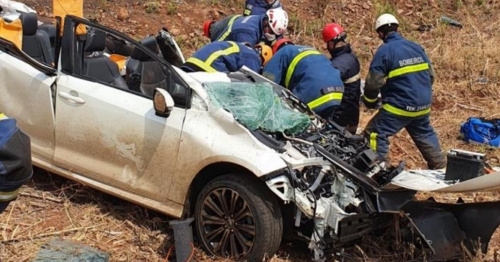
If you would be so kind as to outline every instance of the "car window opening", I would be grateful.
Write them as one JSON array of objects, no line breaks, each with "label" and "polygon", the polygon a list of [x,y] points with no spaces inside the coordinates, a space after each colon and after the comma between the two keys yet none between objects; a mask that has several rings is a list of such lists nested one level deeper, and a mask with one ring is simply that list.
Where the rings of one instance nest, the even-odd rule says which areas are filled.
[{"label": "car window opening", "polygon": [[[176,105],[183,107],[186,105],[187,88],[177,78],[170,68],[161,63],[157,58],[153,57],[131,43],[116,35],[87,25],[86,33],[83,37],[84,41],[78,44],[83,50],[83,76],[108,85],[144,96],[151,99],[153,96],[155,88],[161,88],[167,90],[173,97]],[[147,36],[139,41],[139,44],[152,51],[160,57],[165,57],[162,53],[157,37],[153,36]],[[169,57],[173,56],[169,53]]]}]

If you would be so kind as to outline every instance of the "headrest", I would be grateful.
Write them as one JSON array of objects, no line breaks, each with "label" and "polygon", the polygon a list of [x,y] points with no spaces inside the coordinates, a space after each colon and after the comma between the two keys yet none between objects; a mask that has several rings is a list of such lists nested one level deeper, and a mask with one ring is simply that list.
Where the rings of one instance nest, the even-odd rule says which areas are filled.
[{"label": "headrest", "polygon": [[87,32],[87,39],[85,43],[85,52],[101,52],[105,50],[106,37],[106,33],[103,31],[99,30],[95,28],[89,28]]},{"label": "headrest", "polygon": [[[158,53],[159,49],[158,45],[154,36],[150,36],[143,39],[138,43],[140,43],[151,50],[156,53]],[[143,52],[139,49],[138,48],[134,48],[133,52],[131,54],[131,58],[141,61],[146,61],[151,60],[151,57]]]},{"label": "headrest", "polygon": [[37,31],[38,27],[38,22],[37,15],[33,13],[22,13],[20,17],[22,23],[23,31],[23,35],[35,35]]}]

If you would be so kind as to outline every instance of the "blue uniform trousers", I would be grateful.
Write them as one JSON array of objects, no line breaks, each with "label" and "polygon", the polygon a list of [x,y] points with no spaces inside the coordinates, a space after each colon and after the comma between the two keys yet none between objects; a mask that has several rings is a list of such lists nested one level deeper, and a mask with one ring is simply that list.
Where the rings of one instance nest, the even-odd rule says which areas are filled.
[{"label": "blue uniform trousers", "polygon": [[430,122],[429,114],[417,117],[406,117],[398,116],[388,112],[381,108],[376,115],[370,120],[365,129],[365,135],[369,138],[370,146],[379,156],[382,160],[386,160],[389,149],[389,137],[397,133],[404,128],[406,129],[409,134],[427,163],[429,169],[440,169],[446,167],[446,160],[444,155],[441,150],[440,144],[437,136]]}]

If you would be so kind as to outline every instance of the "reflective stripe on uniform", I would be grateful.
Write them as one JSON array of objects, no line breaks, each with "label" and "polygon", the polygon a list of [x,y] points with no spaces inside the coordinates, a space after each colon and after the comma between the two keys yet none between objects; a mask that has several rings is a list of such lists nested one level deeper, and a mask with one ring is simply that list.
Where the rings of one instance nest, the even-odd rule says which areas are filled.
[{"label": "reflective stripe on uniform", "polygon": [[206,72],[216,72],[216,70],[212,67],[204,62],[197,58],[192,57],[187,60],[186,59],[186,63],[190,63],[195,65],[202,69]]},{"label": "reflective stripe on uniform", "polygon": [[354,76],[344,81],[344,84],[347,84],[355,82],[361,78],[361,76],[359,72],[358,74],[357,74]]},{"label": "reflective stripe on uniform", "polygon": [[370,133],[370,148],[374,151],[378,150],[377,149],[377,143],[376,139],[377,137],[377,133]]},{"label": "reflective stripe on uniform", "polygon": [[363,94],[363,98],[366,102],[371,103],[373,103],[377,101],[378,97],[377,97],[373,99],[371,99],[367,97],[364,95]]},{"label": "reflective stripe on uniform", "polygon": [[241,17],[241,15],[236,15],[230,19],[227,28],[228,28],[217,41],[223,41],[228,37],[232,30],[232,26],[234,22],[237,18]]},{"label": "reflective stripe on uniform", "polygon": [[3,202],[10,201],[16,198],[20,189],[19,187],[18,189],[17,189],[13,191],[8,192],[4,192],[0,191],[0,202]]},{"label": "reflective stripe on uniform", "polygon": [[425,115],[429,113],[431,109],[429,108],[419,111],[408,111],[394,107],[394,106],[387,104],[383,104],[382,107],[385,110],[393,114],[406,117],[416,117]]},{"label": "reflective stripe on uniform", "polygon": [[305,57],[311,55],[322,55],[319,51],[315,50],[310,50],[302,52],[295,57],[294,58],[290,64],[287,71],[285,81],[285,87],[289,88],[289,84],[292,76],[294,72],[296,65]]},{"label": "reflective stripe on uniform", "polygon": [[407,66],[390,71],[388,75],[388,78],[391,78],[399,76],[410,73],[413,73],[429,69],[429,64],[427,63],[421,63],[419,64],[418,64]]},{"label": "reflective stripe on uniform", "polygon": [[250,15],[253,8],[253,5],[251,4],[247,4],[244,11],[244,15],[246,16]]},{"label": "reflective stripe on uniform", "polygon": [[336,100],[341,101],[343,96],[343,93],[339,92],[334,92],[322,96],[308,103],[307,105],[312,109],[316,108],[326,103]]},{"label": "reflective stripe on uniform", "polygon": [[217,70],[216,70],[211,66],[214,61],[221,56],[226,55],[230,55],[239,52],[239,48],[237,44],[234,42],[229,42],[232,46],[227,48],[226,49],[217,51],[213,53],[208,57],[206,61],[203,61],[197,58],[193,57],[189,58],[186,62],[187,63],[191,63],[197,66],[207,72],[217,72]]}]

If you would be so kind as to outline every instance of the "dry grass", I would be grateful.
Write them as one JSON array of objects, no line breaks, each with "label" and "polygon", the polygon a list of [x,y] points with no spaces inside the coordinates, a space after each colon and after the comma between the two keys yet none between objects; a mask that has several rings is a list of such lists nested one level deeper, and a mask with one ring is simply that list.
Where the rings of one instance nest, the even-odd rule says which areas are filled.
[{"label": "dry grass", "polygon": [[24,188],[19,199],[12,204],[7,211],[2,214],[0,229],[2,233],[2,261],[31,261],[41,244],[53,237],[62,237],[85,243],[110,253],[113,261],[161,261],[171,243],[166,224],[166,218],[137,206],[94,191],[56,176],[52,176],[38,169],[36,177],[31,184]]},{"label": "dry grass", "polygon": [[[342,24],[349,32],[349,40],[361,59],[364,76],[374,51],[380,43],[373,31],[373,20],[382,11],[395,11],[402,23],[403,35],[420,43],[426,48],[438,75],[434,89],[434,99],[432,121],[441,141],[444,150],[458,148],[486,152],[492,165],[499,165],[499,151],[485,147],[468,145],[457,139],[459,124],[470,116],[500,117],[498,82],[500,78],[500,34],[500,5],[499,1],[445,0],[421,0],[412,2],[396,0],[354,1],[350,0],[334,1],[311,0],[307,1],[282,0],[290,15],[290,37],[297,42],[323,49],[320,35],[323,24],[334,20]],[[42,171],[38,173],[30,184],[24,187],[21,195],[0,217],[0,260],[5,261],[31,261],[42,244],[54,237],[70,239],[95,247],[109,253],[112,261],[166,261],[167,252],[173,245],[167,217],[132,204],[103,194],[58,177],[49,175]],[[110,1],[99,1],[101,10],[86,9],[85,13],[98,13],[101,23],[128,33],[137,38],[156,32],[159,23],[181,29],[183,47],[187,56],[207,40],[197,34],[193,37],[187,35],[191,32],[199,32],[203,20],[207,18],[214,8],[228,13],[239,12],[243,1],[198,1],[186,0],[175,8],[175,13],[167,5],[151,15],[133,0],[113,0],[112,5],[127,6],[132,19],[138,23],[123,23],[114,18],[114,11],[110,6]],[[390,241],[366,237],[357,245],[344,250],[342,254],[344,261],[395,261],[424,260],[416,247],[406,245],[390,245]],[[406,159],[409,168],[422,168],[426,165],[405,131],[392,138],[391,155],[392,160]],[[454,202],[460,195],[467,203],[499,199],[499,192],[489,193],[459,194],[420,194],[421,199],[433,196],[439,201]],[[278,255],[268,260],[273,262],[294,261],[309,261],[307,252],[297,251],[295,246],[283,245]],[[496,232],[490,244],[489,253],[484,257],[474,258],[475,261],[493,261],[500,243],[500,232]],[[464,27],[460,29],[441,24],[439,20],[441,15],[447,15],[463,23]],[[28,5],[50,12],[51,0],[25,0]],[[420,24],[432,25],[434,30],[422,33],[413,30]],[[215,261],[196,249],[195,257],[197,261]],[[362,124],[366,123],[371,116],[370,112],[363,112]],[[487,78],[487,83],[480,83],[475,80],[481,77]]]},{"label": "dry grass", "polygon": [[[173,239],[171,239],[172,232],[168,227],[168,217],[116,198],[90,189],[60,177],[52,175],[40,169],[36,169],[36,176],[28,185],[24,186],[19,198],[11,204],[7,210],[0,215],[0,261],[33,261],[41,245],[53,238],[62,238],[82,243],[104,251],[110,254],[110,261],[174,261],[175,255]],[[225,261],[223,260],[214,260],[195,248],[194,260],[199,261]],[[285,261],[275,256],[270,261]]]}]

